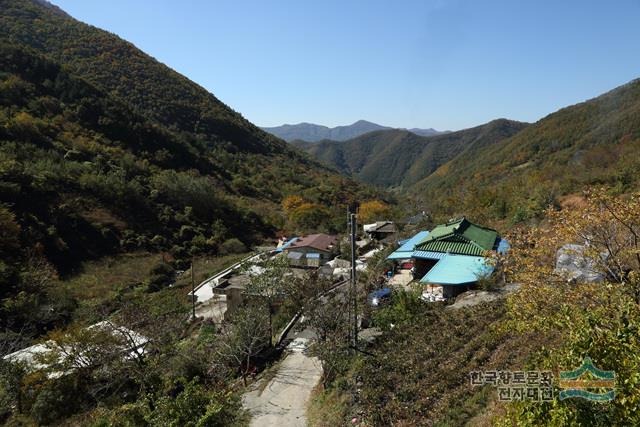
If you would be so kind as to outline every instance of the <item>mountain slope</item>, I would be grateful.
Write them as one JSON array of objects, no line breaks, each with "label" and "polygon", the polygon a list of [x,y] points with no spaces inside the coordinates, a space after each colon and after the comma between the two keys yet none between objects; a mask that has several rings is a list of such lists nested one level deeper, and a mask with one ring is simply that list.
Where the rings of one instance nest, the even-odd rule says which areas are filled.
[{"label": "mountain slope", "polygon": [[[340,126],[330,128],[325,126],[308,123],[301,123],[293,125],[286,124],[281,126],[273,127],[263,127],[262,129],[289,142],[296,140],[311,142],[315,142],[323,140],[345,141],[367,133],[382,130],[390,130],[391,128],[363,120],[360,120],[350,125]],[[415,128],[408,130],[416,134],[425,136],[439,134],[435,129],[424,129]]]},{"label": "mountain slope", "polygon": [[21,227],[24,248],[39,246],[60,271],[67,271],[84,259],[122,250],[169,250],[180,259],[195,251],[216,251],[224,240],[236,237],[249,244],[285,225],[280,202],[286,195],[301,194],[307,201],[329,205],[342,215],[342,205],[374,193],[336,175],[285,143],[251,124],[200,87],[114,35],[79,22],[43,1],[0,0],[0,141],[2,168],[0,172],[0,202]]},{"label": "mountain slope", "polygon": [[474,128],[428,137],[420,136],[406,130],[388,130],[369,133],[344,142],[332,141],[324,141],[313,143],[294,141],[293,144],[306,151],[318,160],[335,168],[345,174],[355,177],[364,182],[385,187],[402,187],[407,188],[429,175],[442,165],[472,147],[482,147],[511,136],[523,129],[527,124],[501,119]]},{"label": "mountain slope", "polygon": [[147,55],[128,42],[114,35],[78,21],[43,1],[21,0],[0,0],[0,39],[16,44],[27,45],[68,67],[70,72],[86,79],[105,91],[122,99],[159,122],[185,132],[201,134],[213,140],[223,140],[239,149],[259,152],[284,150],[282,143],[253,125],[198,85]]},{"label": "mountain slope", "polygon": [[626,192],[639,188],[640,152],[640,79],[629,83],[591,100],[562,109],[542,119],[514,136],[478,150],[471,149],[441,166],[437,171],[414,186],[413,195],[421,198],[435,210],[440,210],[443,215],[474,211],[480,218],[501,219],[517,222],[536,217],[550,204],[563,204],[565,196],[591,186],[606,186],[617,192]]}]

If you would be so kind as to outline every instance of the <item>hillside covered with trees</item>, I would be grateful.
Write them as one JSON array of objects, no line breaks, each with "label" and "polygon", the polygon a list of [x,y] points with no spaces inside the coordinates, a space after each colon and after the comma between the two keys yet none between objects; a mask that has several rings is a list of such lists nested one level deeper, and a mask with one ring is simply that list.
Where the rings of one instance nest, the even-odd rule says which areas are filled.
[{"label": "hillside covered with trees", "polygon": [[604,185],[619,193],[626,193],[638,188],[637,170],[640,165],[637,154],[640,145],[640,81],[636,80],[595,98],[560,110],[530,125],[506,120],[497,120],[475,128],[429,137],[421,137],[406,131],[394,130],[373,132],[348,141],[293,142],[321,162],[363,182],[394,189],[406,194],[419,207],[443,219],[465,214],[475,216],[477,220],[489,224],[510,226],[531,220],[538,221],[549,204],[558,206],[572,199],[572,195],[594,185]]},{"label": "hillside covered with trees", "polygon": [[430,209],[444,216],[465,212],[474,212],[479,220],[512,224],[541,218],[545,209],[550,205],[559,206],[571,201],[571,196],[591,186],[606,186],[616,193],[628,193],[638,189],[640,161],[638,154],[640,147],[640,80],[634,80],[605,94],[585,102],[564,108],[529,126],[514,136],[477,149],[473,148],[452,159],[413,187],[410,192]]},{"label": "hillside covered with trees", "polygon": [[[263,130],[283,139],[288,142],[296,141],[315,142],[324,140],[343,141],[358,137],[364,134],[376,131],[394,129],[364,120],[359,120],[349,125],[331,127],[309,123],[287,124],[274,127],[262,127]],[[441,132],[431,128],[427,129],[413,128],[408,130],[413,133],[425,136],[435,135]]]},{"label": "hillside covered with trees", "polygon": [[523,129],[527,124],[501,119],[474,128],[432,136],[421,136],[406,130],[387,130],[372,132],[344,142],[327,140],[313,143],[294,140],[293,144],[311,154],[315,159],[363,182],[383,187],[400,187],[405,189],[431,174],[442,165],[464,152],[481,148],[511,136]]},{"label": "hillside covered with trees", "polygon": [[[113,249],[151,246],[179,250],[214,248],[232,235],[248,244],[286,225],[280,202],[286,195],[298,194],[313,202],[335,207],[352,202],[356,194],[366,197],[368,190],[336,175],[292,149],[288,144],[258,129],[202,88],[112,34],[79,22],[49,4],[28,0],[2,1],[0,9],[0,40],[2,44],[2,108],[5,194],[3,200],[26,232],[38,223],[41,230],[34,242],[41,242],[50,258],[60,266]],[[323,224],[310,225],[332,229],[336,226],[330,215]]]},{"label": "hillside covered with trees", "polygon": [[[166,254],[176,269],[184,269],[193,255],[246,252],[248,247],[290,229],[335,231],[344,227],[344,208],[355,200],[373,198],[378,194],[328,170],[280,140],[261,131],[203,89],[143,53],[116,36],[77,21],[44,1],[0,1],[0,228],[1,232],[0,319],[10,332],[21,332],[25,338],[34,337],[68,321],[75,303],[59,293],[60,288],[36,285],[38,273],[46,272],[48,277],[70,277],[82,270],[83,262],[111,255],[144,251]],[[281,201],[294,195],[323,210],[297,211],[292,223]]]}]

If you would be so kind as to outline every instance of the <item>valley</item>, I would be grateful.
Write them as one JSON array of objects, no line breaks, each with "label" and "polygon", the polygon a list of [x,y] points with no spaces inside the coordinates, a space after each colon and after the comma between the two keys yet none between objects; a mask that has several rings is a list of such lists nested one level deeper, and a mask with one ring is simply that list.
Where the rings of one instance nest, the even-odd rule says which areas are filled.
[{"label": "valley", "polygon": [[[438,71],[447,62],[388,64],[384,73],[358,66],[378,55],[348,48],[339,61],[318,61],[316,72],[299,64],[280,65],[291,54],[278,45],[295,39],[286,14],[262,10],[249,25],[229,10],[235,5],[214,5],[234,26],[231,30],[209,15],[206,27],[227,31],[223,39],[208,40],[211,77],[206,86],[239,94],[227,104],[212,92],[114,33],[83,22],[46,0],[0,0],[0,422],[9,426],[347,426],[640,425],[640,344],[640,83],[638,79],[526,122],[499,117],[451,132],[426,128],[393,128],[361,119],[350,125],[331,127],[308,123],[261,128],[230,107],[252,98],[255,111],[293,111],[300,87],[320,86],[324,76],[337,86],[307,98],[308,114],[322,123],[345,123],[320,108],[342,91],[344,108],[360,105],[362,117],[375,117],[376,104],[386,105],[390,123],[399,123],[402,112],[417,123],[433,122],[420,114],[419,89],[442,95],[435,83],[424,79],[415,88],[396,90],[402,76]],[[474,121],[466,115],[483,92],[460,85],[448,87],[439,109],[454,104],[460,116],[445,119],[433,108],[436,129]],[[287,96],[264,99],[283,73],[288,78]],[[288,36],[253,34],[255,30],[274,27]],[[247,74],[270,83],[256,92]],[[580,385],[586,370],[603,382]],[[306,42],[320,50],[332,34]],[[410,114],[396,102],[395,93],[405,97]],[[228,75],[244,76],[241,84],[229,84]],[[260,67],[239,67],[250,56]],[[195,29],[200,18],[186,8]],[[357,80],[347,66],[358,61]],[[398,52],[417,43],[413,37]]]}]

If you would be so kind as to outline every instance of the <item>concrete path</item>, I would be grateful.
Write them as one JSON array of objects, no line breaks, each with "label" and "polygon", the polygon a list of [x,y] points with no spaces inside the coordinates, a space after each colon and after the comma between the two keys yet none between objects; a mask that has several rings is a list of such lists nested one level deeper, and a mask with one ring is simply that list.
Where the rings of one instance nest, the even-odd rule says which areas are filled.
[{"label": "concrete path", "polygon": [[250,426],[261,427],[306,427],[306,408],[313,388],[317,385],[321,378],[322,370],[320,361],[314,357],[308,357],[304,352],[308,343],[308,338],[296,338],[287,348],[288,354],[281,363],[276,374],[265,386],[264,379],[254,384],[252,389],[243,396],[243,406],[252,416]]},{"label": "concrete path", "polygon": [[411,288],[407,285],[414,280],[412,274],[410,270],[398,270],[392,277],[389,281],[389,286],[401,288],[407,290]]}]

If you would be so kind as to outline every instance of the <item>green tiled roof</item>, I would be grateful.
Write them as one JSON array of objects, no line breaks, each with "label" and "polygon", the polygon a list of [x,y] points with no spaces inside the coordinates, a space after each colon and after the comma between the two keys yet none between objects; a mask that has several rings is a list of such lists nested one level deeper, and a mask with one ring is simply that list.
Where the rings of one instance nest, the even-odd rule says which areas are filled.
[{"label": "green tiled roof", "polygon": [[416,250],[450,253],[463,255],[480,256],[486,251],[495,249],[495,245],[498,238],[498,233],[494,230],[476,225],[463,218],[462,219],[436,226],[426,238],[416,245]]}]

